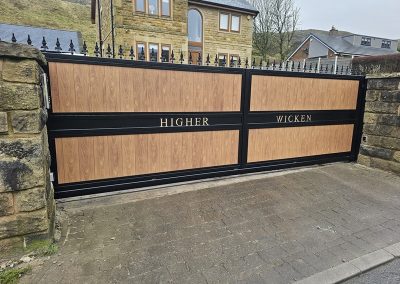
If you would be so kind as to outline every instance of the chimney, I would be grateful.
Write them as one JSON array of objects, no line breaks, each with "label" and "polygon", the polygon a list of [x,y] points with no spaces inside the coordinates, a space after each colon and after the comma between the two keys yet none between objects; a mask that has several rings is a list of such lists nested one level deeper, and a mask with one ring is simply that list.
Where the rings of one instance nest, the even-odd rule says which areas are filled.
[{"label": "chimney", "polygon": [[329,36],[338,36],[339,35],[339,31],[334,27],[336,26],[332,26],[331,30],[329,32]]}]

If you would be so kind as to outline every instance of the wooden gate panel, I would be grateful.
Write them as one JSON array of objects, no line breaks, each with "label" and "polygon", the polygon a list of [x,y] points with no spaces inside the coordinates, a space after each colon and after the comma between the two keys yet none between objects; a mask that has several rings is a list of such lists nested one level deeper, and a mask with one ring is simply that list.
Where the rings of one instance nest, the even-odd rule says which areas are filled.
[{"label": "wooden gate panel", "polygon": [[356,109],[359,86],[359,81],[351,80],[324,79],[320,78],[306,78],[279,76],[270,76],[252,75],[251,104],[250,111],[278,111],[301,110],[341,110]]},{"label": "wooden gate panel", "polygon": [[222,131],[193,132],[122,135],[83,137],[55,138],[56,157],[58,168],[58,180],[59,184],[120,177],[201,168],[238,164],[239,130],[227,130]]},{"label": "wooden gate panel", "polygon": [[211,73],[137,68],[129,68],[117,66],[111,66],[76,64],[71,63],[49,62],[53,109],[53,113],[96,112],[215,112],[240,111],[241,103],[241,88],[242,74],[235,74]]},{"label": "wooden gate panel", "polygon": [[354,125],[336,125],[314,126],[293,127],[279,128],[249,129],[249,139],[248,162],[257,162],[302,157],[313,156],[326,154],[343,153],[350,152],[352,147],[352,140]]}]

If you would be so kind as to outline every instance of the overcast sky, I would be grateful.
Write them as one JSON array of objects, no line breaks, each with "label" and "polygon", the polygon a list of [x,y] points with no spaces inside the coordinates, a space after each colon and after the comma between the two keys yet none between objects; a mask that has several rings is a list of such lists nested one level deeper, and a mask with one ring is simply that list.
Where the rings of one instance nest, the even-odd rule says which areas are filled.
[{"label": "overcast sky", "polygon": [[353,33],[369,35],[379,37],[385,37],[391,39],[400,39],[400,0],[335,0],[331,1],[325,0],[294,0],[300,9],[300,29],[316,29],[329,30],[333,24],[338,29],[348,31]]}]

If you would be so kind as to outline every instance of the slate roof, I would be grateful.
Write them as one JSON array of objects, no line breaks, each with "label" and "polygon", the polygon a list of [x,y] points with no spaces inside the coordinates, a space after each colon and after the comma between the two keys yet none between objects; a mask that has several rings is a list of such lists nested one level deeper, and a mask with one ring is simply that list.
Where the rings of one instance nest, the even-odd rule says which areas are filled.
[{"label": "slate roof", "polygon": [[245,0],[188,0],[191,2],[201,4],[212,4],[223,7],[227,7],[234,8],[248,12],[252,14],[258,14],[258,10],[255,7]]},{"label": "slate roof", "polygon": [[55,51],[55,46],[57,38],[58,38],[62,48],[62,52],[68,52],[70,41],[71,39],[73,41],[75,50],[76,53],[80,53],[82,44],[82,37],[80,32],[76,31],[72,31],[52,29],[38,27],[19,25],[15,25],[0,23],[0,40],[8,42],[11,42],[13,32],[18,43],[27,44],[28,33],[32,41],[33,46],[39,49],[42,45],[43,36],[45,37],[47,44],[49,48],[48,51]]},{"label": "slate roof", "polygon": [[365,55],[369,56],[378,55],[385,55],[397,53],[398,52],[390,49],[378,48],[367,46],[361,46],[353,45],[349,42],[345,40],[342,36],[332,36],[321,34],[311,34],[333,50],[337,53],[340,53],[356,55]]}]

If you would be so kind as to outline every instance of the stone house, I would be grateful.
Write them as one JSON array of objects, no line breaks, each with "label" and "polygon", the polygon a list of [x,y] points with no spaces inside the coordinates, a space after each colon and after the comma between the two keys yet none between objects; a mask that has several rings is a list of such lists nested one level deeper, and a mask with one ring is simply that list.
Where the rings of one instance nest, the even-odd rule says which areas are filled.
[{"label": "stone house", "polygon": [[252,47],[253,19],[259,12],[245,0],[113,0],[92,0],[92,22],[97,24],[98,32],[98,41],[103,42],[102,49],[104,53],[109,43],[116,57],[120,44],[126,51],[133,45],[136,58],[155,61],[162,61],[170,57],[172,50],[178,60],[180,52],[184,53],[185,61],[188,60],[188,53],[192,53],[193,63],[196,64],[200,54],[204,64],[208,53],[212,64],[217,56],[220,65],[226,58],[226,64],[236,64],[239,57],[244,61],[246,57],[251,59]]},{"label": "stone house", "polygon": [[354,57],[367,56],[388,55],[397,53],[398,41],[389,39],[356,34],[352,34],[341,36],[336,28],[332,27],[328,34],[310,34],[294,51],[287,59],[291,61],[311,60],[316,58],[329,59],[336,59],[334,58],[344,59],[348,58],[349,60]]}]

